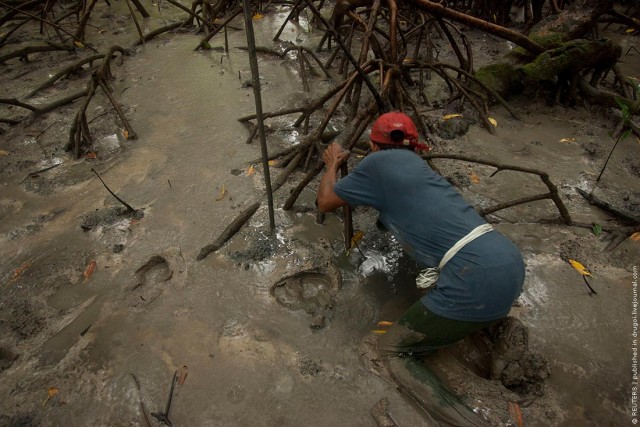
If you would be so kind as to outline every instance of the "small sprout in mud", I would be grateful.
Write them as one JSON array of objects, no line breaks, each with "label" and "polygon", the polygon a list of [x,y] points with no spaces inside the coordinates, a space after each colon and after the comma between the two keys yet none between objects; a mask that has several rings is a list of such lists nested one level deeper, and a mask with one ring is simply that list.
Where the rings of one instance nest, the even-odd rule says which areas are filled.
[{"label": "small sprout in mud", "polygon": [[373,330],[372,332],[376,334],[384,334],[388,331],[384,330]]},{"label": "small sprout in mud", "polygon": [[224,197],[226,193],[226,190],[224,185],[223,185],[218,195],[215,200],[218,201],[222,200]]},{"label": "small sprout in mud", "polygon": [[48,395],[46,399],[43,403],[43,407],[46,406],[46,405],[50,399],[54,397],[59,393],[59,389],[56,387],[49,387],[47,391],[47,395]]},{"label": "small sprout in mud", "polygon": [[639,242],[640,240],[640,232],[635,232],[630,236],[630,240],[637,242]]},{"label": "small sprout in mud", "polygon": [[602,232],[602,228],[601,225],[594,222],[593,224],[592,222],[592,233],[596,236],[600,236]]},{"label": "small sprout in mud", "polygon": [[479,177],[474,173],[476,172],[471,171],[470,174],[470,179],[473,184],[479,184],[481,181]]},{"label": "small sprout in mud", "polygon": [[97,265],[97,261],[93,260],[87,266],[84,272],[84,282],[82,283],[86,283],[89,279],[93,273]]},{"label": "small sprout in mud", "polygon": [[449,120],[453,118],[459,117],[463,117],[462,114],[449,114],[442,117],[442,118],[444,121]]},{"label": "small sprout in mud", "polygon": [[558,141],[560,142],[574,142],[577,140],[574,138],[563,138]]},{"label": "small sprout in mud", "polygon": [[498,125],[497,121],[493,118],[492,117],[488,117],[488,121],[495,127],[499,126]]},{"label": "small sprout in mud", "polygon": [[249,176],[253,175],[256,171],[253,165],[250,165],[247,170],[246,173],[247,176]]},{"label": "small sprout in mud", "polygon": [[388,327],[393,325],[394,323],[395,322],[387,321],[379,321],[378,323],[378,327]]}]

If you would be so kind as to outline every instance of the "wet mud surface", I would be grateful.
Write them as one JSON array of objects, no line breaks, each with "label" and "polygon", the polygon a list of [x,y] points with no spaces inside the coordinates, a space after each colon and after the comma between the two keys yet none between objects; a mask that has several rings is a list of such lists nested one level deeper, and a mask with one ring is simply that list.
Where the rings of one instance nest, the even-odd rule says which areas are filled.
[{"label": "wet mud surface", "polygon": [[[215,240],[236,215],[262,196],[261,165],[249,174],[248,165],[261,154],[257,143],[246,144],[247,130],[236,119],[254,112],[252,89],[245,84],[250,75],[246,52],[235,48],[225,55],[220,39],[209,52],[193,52],[200,37],[179,33],[160,38],[136,50],[114,69],[114,89],[140,138],[132,142],[122,137],[122,128],[105,99],[94,102],[91,127],[96,157],[75,160],[61,149],[76,107],[66,107],[19,126],[2,126],[0,148],[0,425],[145,425],[140,402],[151,412],[163,411],[174,371],[188,365],[188,378],[176,385],[170,416],[175,425],[279,425],[374,426],[388,414],[399,426],[431,424],[389,380],[375,372],[380,367],[364,348],[381,321],[393,321],[421,295],[412,283],[418,270],[389,236],[376,228],[374,212],[356,208],[355,227],[365,233],[357,251],[343,251],[341,217],[329,214],[323,226],[315,223],[313,182],[290,213],[276,209],[276,231],[269,230],[265,205],[225,247],[197,262],[198,250]],[[559,215],[548,200],[507,209],[489,217],[522,250],[528,268],[525,289],[510,314],[520,323],[468,339],[426,361],[454,393],[493,425],[516,425],[512,406],[517,403],[527,425],[626,425],[631,375],[623,368],[630,358],[632,273],[639,259],[638,243],[627,240],[613,250],[590,230],[542,223]],[[564,108],[538,99],[517,99],[512,102],[524,120],[518,122],[499,106],[493,113],[499,125],[495,137],[470,120],[441,121],[441,111],[424,113],[442,133],[436,152],[466,154],[547,171],[576,220],[613,227],[621,224],[584,200],[574,189],[589,191],[632,215],[640,216],[640,146],[631,139],[617,147],[597,188],[594,183],[613,143],[608,134],[618,122],[611,112],[593,107]],[[546,190],[536,177],[460,162],[436,159],[435,164],[473,206],[482,207]],[[296,104],[329,88],[332,82],[322,77],[311,80],[312,94],[304,93],[292,62],[260,58],[265,112]],[[0,87],[22,97],[55,68],[56,60],[44,54],[25,64],[9,62],[0,71]],[[123,5],[99,4],[109,39],[94,34],[96,47],[133,40],[137,36]],[[275,150],[300,142],[302,136],[289,117],[269,122],[269,144]],[[269,42],[288,11],[281,9],[256,22],[257,37]],[[316,35],[304,23],[288,26],[282,38],[313,46]],[[579,260],[593,272],[589,282],[599,294],[593,296],[567,260]],[[116,202],[90,170],[94,167],[113,191],[138,210],[134,215]],[[472,36],[488,59],[507,49],[504,44],[486,45],[486,36]],[[86,81],[76,75],[44,93],[51,96]],[[632,52],[625,62],[626,72],[638,74],[638,56]],[[230,32],[231,46],[245,46],[243,32]],[[294,182],[276,193],[276,207],[281,206]],[[155,29],[166,17],[154,16],[144,25]],[[443,96],[443,88],[434,88],[434,97]]]}]

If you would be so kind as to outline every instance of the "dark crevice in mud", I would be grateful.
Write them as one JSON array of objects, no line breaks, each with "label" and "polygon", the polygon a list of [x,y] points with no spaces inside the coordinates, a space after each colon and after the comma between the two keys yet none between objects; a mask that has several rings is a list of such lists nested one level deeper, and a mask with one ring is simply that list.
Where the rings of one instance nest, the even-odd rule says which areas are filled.
[{"label": "dark crevice in mud", "polygon": [[100,226],[108,226],[113,224],[120,220],[128,218],[138,220],[144,217],[144,210],[138,210],[134,212],[129,211],[127,208],[120,206],[116,206],[102,210],[96,209],[96,211],[89,214],[84,218],[80,226],[84,231],[88,231]]},{"label": "dark crevice in mud", "polygon": [[0,346],[0,372],[10,368],[14,361],[18,358],[18,354],[15,353],[9,349],[5,347]]}]

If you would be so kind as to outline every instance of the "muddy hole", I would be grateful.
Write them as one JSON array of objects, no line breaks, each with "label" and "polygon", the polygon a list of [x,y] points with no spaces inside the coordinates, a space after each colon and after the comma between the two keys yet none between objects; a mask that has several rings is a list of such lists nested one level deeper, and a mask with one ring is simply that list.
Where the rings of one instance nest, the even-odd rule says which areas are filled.
[{"label": "muddy hole", "polygon": [[280,305],[294,311],[303,310],[313,317],[310,326],[313,329],[320,329],[324,327],[326,314],[333,308],[334,303],[333,299],[334,295],[335,286],[329,276],[326,274],[315,271],[304,271],[282,279],[273,286],[271,291],[272,295]]},{"label": "muddy hole", "polygon": [[549,363],[544,356],[529,349],[528,329],[517,319],[512,316],[497,322],[491,326],[468,337],[450,349],[457,360],[474,374],[482,379],[498,381],[507,389],[522,394],[531,394],[542,395],[542,383],[550,374]]},{"label": "muddy hole", "polygon": [[173,275],[173,272],[165,258],[159,255],[152,256],[147,263],[138,269],[135,273],[137,279],[137,283],[132,290],[134,290],[144,286],[147,284],[159,284],[170,280]]},{"label": "muddy hole", "polygon": [[19,356],[7,348],[0,346],[0,372],[4,370],[9,368],[18,357]]}]

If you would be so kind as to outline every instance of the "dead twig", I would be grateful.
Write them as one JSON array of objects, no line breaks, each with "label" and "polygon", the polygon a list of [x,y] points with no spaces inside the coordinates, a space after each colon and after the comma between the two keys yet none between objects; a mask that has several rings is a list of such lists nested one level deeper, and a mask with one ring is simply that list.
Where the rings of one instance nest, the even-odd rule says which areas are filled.
[{"label": "dead twig", "polygon": [[116,195],[106,184],[94,168],[91,168],[91,170],[98,178],[110,194],[117,200],[126,207],[128,212],[133,213],[138,211],[132,207],[123,200]]}]

